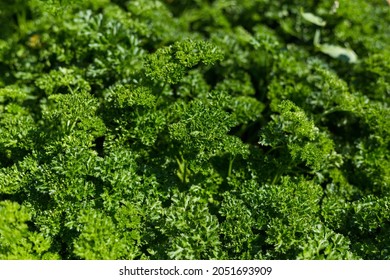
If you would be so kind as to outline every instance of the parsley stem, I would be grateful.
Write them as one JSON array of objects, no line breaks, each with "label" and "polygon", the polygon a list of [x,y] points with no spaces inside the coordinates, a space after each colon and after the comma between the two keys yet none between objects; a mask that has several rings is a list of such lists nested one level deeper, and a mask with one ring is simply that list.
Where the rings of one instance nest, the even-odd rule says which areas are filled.
[{"label": "parsley stem", "polygon": [[231,154],[229,161],[228,176],[229,177],[231,177],[232,172],[232,168],[235,157],[236,156],[232,156]]}]

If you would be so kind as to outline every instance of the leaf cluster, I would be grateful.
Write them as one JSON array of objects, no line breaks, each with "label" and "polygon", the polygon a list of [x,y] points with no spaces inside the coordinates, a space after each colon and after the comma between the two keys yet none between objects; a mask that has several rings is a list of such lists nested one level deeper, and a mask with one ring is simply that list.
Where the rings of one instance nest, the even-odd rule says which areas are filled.
[{"label": "leaf cluster", "polygon": [[389,8],[384,1],[332,1],[212,0],[137,0],[131,1],[87,0],[19,0],[0,3],[0,203],[0,259],[390,259],[390,152],[389,97],[390,93]]}]

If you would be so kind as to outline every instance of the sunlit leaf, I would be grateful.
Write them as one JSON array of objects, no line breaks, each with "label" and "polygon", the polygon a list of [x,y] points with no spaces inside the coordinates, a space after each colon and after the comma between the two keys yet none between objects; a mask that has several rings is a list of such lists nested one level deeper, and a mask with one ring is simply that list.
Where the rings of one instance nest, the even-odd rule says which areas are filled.
[{"label": "sunlit leaf", "polygon": [[352,49],[346,48],[340,46],[328,44],[320,44],[317,46],[320,51],[334,58],[335,58],[351,63],[356,63],[358,59],[357,55]]},{"label": "sunlit leaf", "polygon": [[320,26],[322,27],[326,25],[326,20],[325,22],[322,18],[311,13],[305,12],[301,8],[300,13],[301,15],[305,20],[318,26]]}]

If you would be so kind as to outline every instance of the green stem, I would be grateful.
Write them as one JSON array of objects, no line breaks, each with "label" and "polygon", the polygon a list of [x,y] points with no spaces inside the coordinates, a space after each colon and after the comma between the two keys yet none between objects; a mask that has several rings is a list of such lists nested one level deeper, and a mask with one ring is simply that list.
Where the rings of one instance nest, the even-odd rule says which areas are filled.
[{"label": "green stem", "polygon": [[270,149],[270,150],[266,152],[266,156],[267,155],[274,151],[278,149],[283,148],[283,146],[277,146]]},{"label": "green stem", "polygon": [[232,172],[232,168],[235,157],[236,156],[230,156],[229,163],[228,173],[228,177],[231,177]]},{"label": "green stem", "polygon": [[273,185],[277,182],[280,177],[280,172],[277,172],[273,179],[272,183],[270,184]]},{"label": "green stem", "polygon": [[187,182],[186,181],[187,177],[186,179],[187,175],[187,162],[183,159],[184,170],[183,175],[183,180],[184,186]]},{"label": "green stem", "polygon": [[21,34],[25,34],[26,32],[26,10],[24,8],[19,11],[18,11],[16,15],[17,19],[17,23]]},{"label": "green stem", "polygon": [[155,112],[157,109],[157,104],[167,84],[167,82],[164,82],[164,83],[160,91],[158,92],[157,97],[155,103]]}]

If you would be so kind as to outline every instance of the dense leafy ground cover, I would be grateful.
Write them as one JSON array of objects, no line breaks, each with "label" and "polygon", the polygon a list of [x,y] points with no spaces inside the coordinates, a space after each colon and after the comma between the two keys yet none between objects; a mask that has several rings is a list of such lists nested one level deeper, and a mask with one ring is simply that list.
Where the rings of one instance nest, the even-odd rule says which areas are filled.
[{"label": "dense leafy ground cover", "polygon": [[0,259],[390,259],[390,111],[390,6],[383,0],[327,1],[267,0],[87,0],[2,0],[0,4],[0,216]]}]

